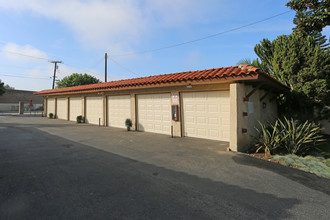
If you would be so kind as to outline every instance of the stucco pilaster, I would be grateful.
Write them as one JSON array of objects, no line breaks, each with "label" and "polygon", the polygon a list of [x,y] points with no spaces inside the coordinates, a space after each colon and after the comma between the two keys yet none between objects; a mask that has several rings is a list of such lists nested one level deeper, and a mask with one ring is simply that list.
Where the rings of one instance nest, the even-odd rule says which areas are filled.
[{"label": "stucco pilaster", "polygon": [[136,114],[136,106],[137,104],[136,97],[135,93],[131,93],[130,96],[130,104],[131,112],[132,128],[130,129],[135,130],[137,130],[137,126],[136,125],[137,121]]},{"label": "stucco pilaster", "polygon": [[243,99],[245,95],[245,88],[244,84],[238,83],[234,83],[230,84],[230,119],[231,123],[230,130],[230,149],[233,151],[240,152],[245,150],[247,145],[249,144],[249,139],[247,133],[243,133],[243,129],[247,129],[248,122],[246,116],[243,116],[243,112],[247,112],[247,103],[244,102]]}]

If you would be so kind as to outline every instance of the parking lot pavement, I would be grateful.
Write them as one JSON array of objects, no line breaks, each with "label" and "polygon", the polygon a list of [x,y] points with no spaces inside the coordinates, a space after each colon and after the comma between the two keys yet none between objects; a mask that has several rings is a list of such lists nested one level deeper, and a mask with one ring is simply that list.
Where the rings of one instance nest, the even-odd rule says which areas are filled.
[{"label": "parking lot pavement", "polygon": [[172,138],[168,136],[141,132],[127,132],[122,129],[108,128],[43,118],[0,116],[0,219],[42,219],[46,218],[63,219],[81,218],[86,219],[112,218],[116,219],[152,219],[156,218],[163,219],[176,218],[199,219],[219,218],[276,219],[284,218],[301,219],[325,219],[329,216],[330,198],[329,181],[304,172],[263,161],[240,154],[224,151],[229,143],[190,138]]}]

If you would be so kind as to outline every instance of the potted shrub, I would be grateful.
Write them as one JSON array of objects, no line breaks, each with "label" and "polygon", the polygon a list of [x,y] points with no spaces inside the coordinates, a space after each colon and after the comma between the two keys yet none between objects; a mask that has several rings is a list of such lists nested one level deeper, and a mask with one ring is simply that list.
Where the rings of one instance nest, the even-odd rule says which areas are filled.
[{"label": "potted shrub", "polygon": [[50,119],[54,118],[54,114],[53,113],[49,113],[49,117]]},{"label": "potted shrub", "polygon": [[132,120],[128,118],[127,118],[125,122],[125,124],[128,132],[129,130],[130,132],[130,128],[132,127]]},{"label": "potted shrub", "polygon": [[76,121],[78,123],[84,123],[84,117],[82,115],[78,115],[80,116],[77,116]]}]

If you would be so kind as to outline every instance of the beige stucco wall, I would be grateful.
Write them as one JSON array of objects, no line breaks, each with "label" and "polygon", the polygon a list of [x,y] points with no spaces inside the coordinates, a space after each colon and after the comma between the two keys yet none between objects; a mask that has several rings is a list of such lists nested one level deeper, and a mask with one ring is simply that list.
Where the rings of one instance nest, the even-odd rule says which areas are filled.
[{"label": "beige stucco wall", "polygon": [[[171,125],[173,128],[173,135],[178,137],[182,136],[183,121],[182,117],[182,92],[188,92],[211,91],[230,91],[230,149],[234,151],[245,151],[253,139],[253,137],[256,133],[255,127],[258,127],[258,121],[265,122],[270,120],[277,116],[277,106],[274,94],[270,93],[261,100],[260,100],[266,93],[266,91],[258,89],[249,97],[249,101],[243,101],[244,97],[254,89],[251,85],[246,85],[242,83],[216,83],[211,84],[193,85],[190,89],[186,85],[180,86],[145,88],[141,89],[139,88],[123,90],[118,90],[76,94],[72,95],[52,96],[45,97],[45,104],[47,99],[47,98],[54,97],[81,97],[82,107],[81,112],[84,117],[86,114],[86,97],[93,96],[97,96],[102,97],[103,103],[103,117],[102,124],[107,127],[107,96],[114,95],[130,95],[131,105],[130,104],[131,117],[133,124],[132,130],[136,130],[137,100],[137,95],[142,94],[170,93],[171,97],[171,104],[177,104],[179,111],[179,121],[175,121],[171,120]],[[178,102],[174,103],[172,98],[176,94],[178,98]],[[243,112],[248,112],[248,116],[243,116]],[[246,133],[242,133],[242,129],[247,129]],[[47,105],[45,105],[45,111],[47,111]],[[249,105],[254,107],[249,109]]]},{"label": "beige stucco wall", "polygon": [[[260,126],[258,121],[259,121],[264,124],[266,123],[273,122],[275,118],[277,118],[278,113],[277,112],[277,105],[275,97],[274,99],[274,94],[270,93],[262,100],[260,102],[260,99],[267,91],[262,90],[258,89],[255,93],[250,96],[248,102],[253,103],[249,105],[253,105],[254,111],[253,113],[248,112],[248,125],[247,129],[249,137],[250,136],[256,136],[257,132],[255,128],[257,128]],[[248,92],[252,91],[252,86],[245,86],[245,91]]]},{"label": "beige stucco wall", "polygon": [[44,103],[44,112],[43,116],[46,117],[47,117],[48,113],[47,97],[44,97],[44,101],[43,99]]},{"label": "beige stucco wall", "polygon": [[230,84],[230,120],[231,124],[230,129],[230,146],[229,146],[232,151],[242,151],[244,146],[248,143],[248,137],[247,135],[242,133],[242,129],[247,127],[247,118],[243,116],[243,112],[247,111],[247,107],[245,103],[243,102],[243,98],[245,95],[245,91],[244,84],[236,83],[232,83],[234,84]]},{"label": "beige stucco wall", "polygon": [[10,103],[14,104],[18,104],[18,102],[24,102],[25,104],[29,104],[31,99],[33,104],[42,104],[43,102],[43,98],[39,96],[33,95],[34,91],[19,90],[13,89],[15,90],[6,90],[6,92],[2,95],[0,97],[0,103],[4,103],[8,104]]},{"label": "beige stucco wall", "polygon": [[[182,120],[182,116],[181,99],[181,95],[179,91],[180,90],[172,90],[171,93],[171,105],[177,105],[178,107],[178,115],[179,121],[177,121],[171,120],[171,127],[172,125],[173,131],[173,136],[180,137],[182,134],[181,130],[182,128],[181,124]],[[176,101],[177,100],[172,98],[175,97],[173,96],[178,97],[177,103]],[[171,113],[171,118],[172,120],[172,111]]]},{"label": "beige stucco wall", "polygon": [[136,122],[137,124],[136,119],[136,97],[135,93],[131,93],[130,95],[130,99],[131,103],[130,102],[131,112],[131,118],[130,118],[132,121],[132,130],[136,130],[137,129]]},{"label": "beige stucco wall", "polygon": [[[273,121],[278,116],[277,109],[277,104],[273,93],[269,92],[267,96],[263,96],[268,92],[263,90],[258,89],[244,102],[244,98],[255,88],[250,85],[246,85],[242,83],[234,83],[230,85],[231,113],[230,117],[232,124],[231,122],[230,150],[242,152],[247,150],[249,146],[253,143],[253,139],[257,134],[256,128],[260,127],[259,126],[259,120],[261,123],[265,123]],[[247,116],[243,116],[243,112],[247,112]],[[261,100],[262,96],[264,98]],[[244,129],[246,133],[243,132]]]}]

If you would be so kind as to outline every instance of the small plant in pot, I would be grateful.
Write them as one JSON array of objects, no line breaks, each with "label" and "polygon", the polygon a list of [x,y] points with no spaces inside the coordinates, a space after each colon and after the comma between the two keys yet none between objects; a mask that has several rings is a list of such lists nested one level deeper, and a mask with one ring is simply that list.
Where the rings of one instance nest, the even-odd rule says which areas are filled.
[{"label": "small plant in pot", "polygon": [[127,118],[125,122],[125,124],[128,132],[129,130],[130,132],[130,128],[132,127],[132,120],[128,118]]},{"label": "small plant in pot", "polygon": [[84,123],[84,117],[82,115],[78,115],[80,116],[77,116],[76,121],[78,123]]},{"label": "small plant in pot", "polygon": [[53,113],[49,113],[49,115],[48,115],[50,119],[54,118],[54,114]]}]

